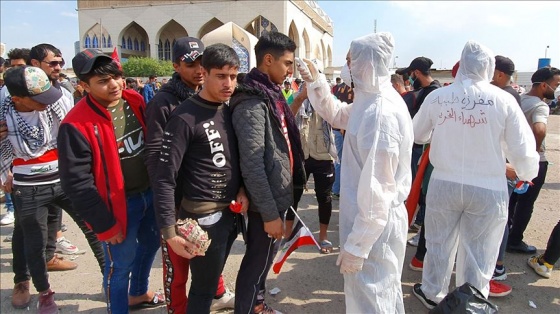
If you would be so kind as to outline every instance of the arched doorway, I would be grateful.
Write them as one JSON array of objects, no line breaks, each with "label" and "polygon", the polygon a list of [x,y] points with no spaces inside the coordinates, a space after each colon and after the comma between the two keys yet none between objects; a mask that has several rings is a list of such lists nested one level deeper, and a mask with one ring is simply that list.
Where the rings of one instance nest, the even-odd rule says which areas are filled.
[{"label": "arched doorway", "polygon": [[148,35],[144,28],[135,22],[131,22],[129,25],[124,28],[121,34],[119,39],[119,43],[121,47],[121,58],[128,58],[132,56],[143,57],[148,57],[149,55]]},{"label": "arched doorway", "polygon": [[172,48],[178,38],[184,37],[188,36],[186,29],[173,19],[167,23],[160,29],[157,41],[158,45],[158,60],[172,60]]}]

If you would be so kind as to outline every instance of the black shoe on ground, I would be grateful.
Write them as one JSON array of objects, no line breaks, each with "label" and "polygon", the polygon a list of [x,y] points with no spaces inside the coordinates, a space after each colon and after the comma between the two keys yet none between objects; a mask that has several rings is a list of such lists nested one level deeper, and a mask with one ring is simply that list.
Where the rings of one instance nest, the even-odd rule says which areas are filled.
[{"label": "black shoe on ground", "polygon": [[506,251],[510,253],[518,253],[531,254],[535,254],[537,251],[536,247],[527,244],[523,241],[522,240],[519,244],[513,245],[508,243],[507,248],[506,246]]},{"label": "black shoe on ground", "polygon": [[426,297],[421,289],[422,284],[418,283],[413,286],[413,294],[423,303],[425,307],[431,310],[437,306],[437,303],[431,300]]}]

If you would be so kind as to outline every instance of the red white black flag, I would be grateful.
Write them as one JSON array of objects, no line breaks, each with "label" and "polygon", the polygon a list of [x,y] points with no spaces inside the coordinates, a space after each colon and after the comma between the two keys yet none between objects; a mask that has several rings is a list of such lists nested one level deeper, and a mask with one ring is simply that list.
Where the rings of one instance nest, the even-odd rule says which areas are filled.
[{"label": "red white black flag", "polygon": [[[294,212],[298,220],[290,236],[280,249],[276,257],[275,261],[273,265],[273,270],[275,274],[279,273],[283,264],[291,253],[296,249],[302,246],[307,245],[316,245],[319,250],[321,248],[314,238],[311,232],[307,227],[302,221],[300,217]],[[294,210],[290,206],[290,210]]]}]

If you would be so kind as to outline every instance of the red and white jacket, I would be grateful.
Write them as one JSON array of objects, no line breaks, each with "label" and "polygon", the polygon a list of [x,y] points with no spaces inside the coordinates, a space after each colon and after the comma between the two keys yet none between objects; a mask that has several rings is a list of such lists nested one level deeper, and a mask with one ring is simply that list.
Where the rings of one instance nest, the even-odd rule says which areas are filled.
[{"label": "red and white jacket", "polygon": [[[120,232],[126,237],[127,215],[127,206],[124,182],[113,125],[110,113],[89,95],[79,101],[62,122],[58,135],[59,165],[62,188],[73,204],[75,209],[97,235],[100,241],[104,241],[116,235]],[[122,98],[127,101],[142,126],[145,136],[146,130],[144,115],[145,105],[143,97],[134,91],[123,90]]]}]

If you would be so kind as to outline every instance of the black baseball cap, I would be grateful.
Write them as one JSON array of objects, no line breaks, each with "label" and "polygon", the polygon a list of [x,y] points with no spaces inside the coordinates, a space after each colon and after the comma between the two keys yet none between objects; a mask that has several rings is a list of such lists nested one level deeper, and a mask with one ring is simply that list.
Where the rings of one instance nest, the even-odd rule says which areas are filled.
[{"label": "black baseball cap", "polygon": [[189,63],[193,62],[199,57],[203,55],[204,48],[204,44],[198,39],[193,37],[183,37],[178,39],[177,39],[173,47],[173,61],[176,62],[177,60],[182,61]]},{"label": "black baseball cap", "polygon": [[511,76],[515,72],[515,68],[514,64],[512,60],[506,57],[499,55],[498,54],[495,58],[495,69],[504,73],[507,75]]},{"label": "black baseball cap", "polygon": [[53,86],[45,72],[41,69],[37,67],[26,66],[14,67],[7,70],[4,75],[5,84],[11,96],[29,97],[38,102],[45,105],[49,105],[54,103],[60,99],[63,95],[61,91]]},{"label": "black baseball cap", "polygon": [[105,54],[99,49],[86,49],[76,55],[72,60],[72,64],[75,75],[82,75],[87,74],[91,71],[94,64],[99,58],[106,59],[112,61],[113,59],[109,56]]},{"label": "black baseball cap", "polygon": [[433,63],[432,60],[426,57],[416,57],[407,68],[402,68],[397,70],[396,73],[401,75],[405,73],[409,73],[415,70],[419,70],[423,72],[426,72],[430,70]]}]

